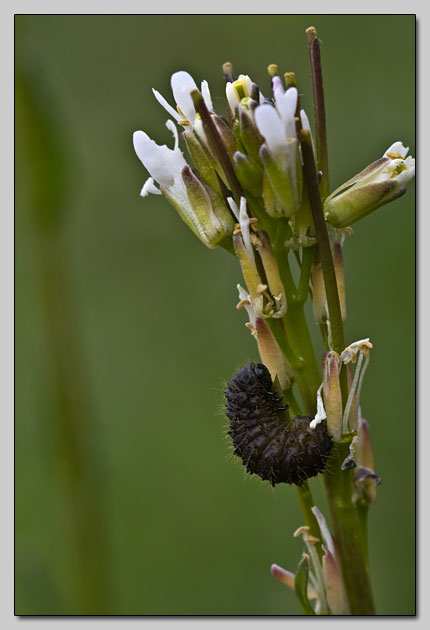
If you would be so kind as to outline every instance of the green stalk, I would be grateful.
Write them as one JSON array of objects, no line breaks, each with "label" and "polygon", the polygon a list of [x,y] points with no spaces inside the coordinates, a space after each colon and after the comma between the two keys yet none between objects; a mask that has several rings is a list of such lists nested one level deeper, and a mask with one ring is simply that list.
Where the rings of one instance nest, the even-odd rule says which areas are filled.
[{"label": "green stalk", "polygon": [[304,519],[306,525],[310,527],[309,533],[313,536],[319,539],[320,542],[314,544],[317,551],[320,561],[323,555],[322,544],[322,538],[320,528],[317,520],[311,508],[315,506],[311,490],[307,481],[304,481],[301,486],[296,486],[298,496],[300,505]]},{"label": "green stalk", "polygon": [[348,441],[334,446],[324,479],[325,487],[330,511],[345,590],[351,615],[375,615],[375,609],[368,570],[362,547],[362,535],[356,509],[352,502],[351,493],[353,470],[341,470],[341,465],[349,451]]},{"label": "green stalk", "polygon": [[316,141],[318,165],[319,169],[322,173],[320,185],[322,199],[326,199],[330,191],[326,123],[324,94],[319,40],[316,29],[312,26],[305,30],[308,42],[312,80],[316,133]]},{"label": "green stalk", "polygon": [[299,303],[304,304],[308,298],[309,292],[309,283],[312,269],[312,265],[314,257],[315,250],[315,246],[303,248],[302,262],[301,269],[301,273],[300,277],[299,284],[297,291],[296,301]]},{"label": "green stalk", "polygon": [[[352,615],[374,615],[375,611],[367,566],[366,547],[367,534],[366,525],[359,517],[352,500],[353,474],[351,470],[341,471],[342,463],[349,453],[349,444],[346,439],[343,443],[334,445],[329,464],[324,475],[324,484],[336,541],[346,595]],[[308,39],[311,65],[316,126],[318,165],[322,173],[321,184],[318,183],[317,171],[310,132],[302,130],[299,135],[302,149],[304,177],[307,187],[318,244],[317,254],[320,258],[323,273],[331,331],[333,348],[339,355],[345,347],[343,326],[337,284],[330,243],[327,231],[321,197],[324,199],[329,193],[329,175],[324,96],[319,42],[315,28],[311,27],[306,31]],[[341,369],[340,377],[343,403],[345,406],[348,390],[345,369]]]},{"label": "green stalk", "polygon": [[[266,322],[279,346],[293,370],[296,382],[299,387],[305,409],[308,415],[314,415],[316,406],[316,390],[319,385],[320,378],[311,347],[312,355],[309,355],[309,347],[306,352],[297,346],[297,340],[293,336],[295,331],[293,322],[297,322],[298,329],[301,317],[299,312],[293,318],[290,312],[288,321],[286,316],[281,320],[274,318],[268,318]],[[295,342],[295,348],[289,342],[289,338]],[[301,323],[300,328],[304,328]]]},{"label": "green stalk", "polygon": [[345,346],[342,318],[335,271],[327,229],[323,211],[310,132],[302,129],[300,136],[303,160],[303,167],[315,229],[318,241],[318,250],[322,267],[333,342],[333,348],[339,355],[343,350]]}]

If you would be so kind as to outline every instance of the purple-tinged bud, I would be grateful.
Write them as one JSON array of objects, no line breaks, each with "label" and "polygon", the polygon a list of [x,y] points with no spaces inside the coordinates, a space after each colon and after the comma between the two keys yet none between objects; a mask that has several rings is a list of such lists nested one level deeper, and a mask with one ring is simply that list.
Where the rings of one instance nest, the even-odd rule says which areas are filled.
[{"label": "purple-tinged bud", "polygon": [[369,428],[367,421],[360,416],[358,426],[358,441],[356,449],[357,453],[356,455],[358,464],[354,479],[356,488],[354,495],[354,502],[358,502],[367,505],[374,503],[376,499],[376,487],[381,481],[380,477],[374,473],[374,458],[372,450]]},{"label": "purple-tinged bud", "polygon": [[327,417],[327,427],[330,434],[335,442],[340,442],[342,433],[342,419],[343,415],[341,390],[339,376],[339,368],[341,364],[339,355],[335,351],[330,351],[323,356],[323,381],[324,403],[325,410]]},{"label": "purple-tinged bud", "polygon": [[347,612],[347,606],[340,569],[336,559],[332,553],[323,546],[325,554],[322,559],[322,567],[324,578],[326,596],[331,615],[345,615]]},{"label": "purple-tinged bud", "polygon": [[294,585],[295,577],[294,573],[290,572],[275,564],[271,564],[271,572],[272,576],[276,578],[278,581],[287,586],[294,591]]}]

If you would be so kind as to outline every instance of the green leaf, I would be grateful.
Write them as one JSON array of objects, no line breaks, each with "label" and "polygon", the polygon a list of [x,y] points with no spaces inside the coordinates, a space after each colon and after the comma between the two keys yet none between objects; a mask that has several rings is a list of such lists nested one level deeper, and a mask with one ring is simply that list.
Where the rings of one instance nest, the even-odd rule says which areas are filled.
[{"label": "green leaf", "polygon": [[307,615],[315,615],[315,612],[309,601],[307,593],[308,585],[309,565],[309,561],[307,556],[303,554],[298,566],[295,578],[295,592],[304,614]]}]

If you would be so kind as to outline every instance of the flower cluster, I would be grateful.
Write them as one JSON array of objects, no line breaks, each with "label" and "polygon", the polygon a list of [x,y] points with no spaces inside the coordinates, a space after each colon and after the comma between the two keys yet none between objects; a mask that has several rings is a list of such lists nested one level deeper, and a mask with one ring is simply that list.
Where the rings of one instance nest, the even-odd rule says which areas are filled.
[{"label": "flower cluster", "polygon": [[[372,345],[366,338],[345,347],[346,295],[342,248],[346,232],[352,235],[350,225],[403,194],[415,171],[415,161],[400,141],[393,143],[381,157],[330,194],[325,134],[317,124],[316,152],[307,115],[301,107],[295,74],[288,71],[282,79],[275,64],[268,66],[271,94],[266,97],[247,74],[235,77],[231,63],[224,65],[227,117],[216,112],[206,80],[199,87],[188,73],[180,70],[171,76],[174,107],[155,89],[154,96],[170,116],[165,125],[173,135],[173,147],[159,145],[141,130],[133,133],[134,150],[150,175],[140,192],[143,197],[153,194],[164,195],[185,223],[208,248],[223,247],[238,259],[245,287],[238,283],[239,301],[237,308],[245,307],[249,320],[246,324],[256,340],[260,357],[272,380],[269,405],[284,398],[282,434],[293,416],[307,421],[312,441],[323,428],[333,448],[332,469],[325,477],[336,539],[335,545],[321,512],[307,499],[301,501],[306,524],[295,533],[302,535],[306,548],[295,576],[273,564],[272,574],[295,590],[305,614],[344,614],[348,603],[351,613],[373,614],[373,603],[362,546],[366,537],[357,530],[358,522],[353,510],[361,509],[360,523],[370,504],[374,502],[380,478],[375,472],[368,425],[361,415],[360,395]],[[307,29],[312,71],[316,117],[320,123],[324,112],[322,82],[314,79],[320,70],[318,40],[314,27]],[[304,306],[309,297],[326,349],[320,371],[306,321]],[[256,445],[246,451],[247,467],[258,472],[259,452]],[[360,576],[362,605],[354,595],[354,581],[344,579],[348,569]],[[280,458],[292,455],[263,435],[264,449],[275,449]],[[354,531],[348,532],[339,525],[349,509],[349,522]],[[181,149],[178,128],[191,161],[187,162]],[[348,487],[349,494],[338,503],[336,493]],[[251,394],[243,413],[255,410]],[[261,429],[248,423],[244,436]],[[309,445],[303,438],[299,445],[305,452]],[[269,457],[274,474],[279,463]],[[304,483],[298,492],[311,493]],[[301,394],[298,402],[294,388]],[[298,273],[291,268],[291,259]]]}]

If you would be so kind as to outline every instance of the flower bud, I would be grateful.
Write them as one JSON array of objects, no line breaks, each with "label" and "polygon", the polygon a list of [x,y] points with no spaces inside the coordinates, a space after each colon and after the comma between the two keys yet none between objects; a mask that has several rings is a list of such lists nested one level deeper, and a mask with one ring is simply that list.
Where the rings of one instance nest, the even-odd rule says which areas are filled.
[{"label": "flower bud", "polygon": [[234,154],[237,149],[237,144],[235,138],[231,129],[228,123],[224,117],[217,114],[212,114],[212,119],[222,140],[223,144],[230,159],[232,159]]},{"label": "flower bud", "polygon": [[262,363],[268,368],[273,382],[277,376],[282,390],[291,387],[293,380],[293,373],[271,332],[264,320],[257,316],[255,322],[256,337],[260,356]]},{"label": "flower bud", "polygon": [[197,135],[192,130],[191,132],[183,133],[182,136],[185,142],[190,155],[195,166],[204,181],[216,191],[221,193],[218,178],[215,170],[216,162],[211,155],[202,144]]},{"label": "flower bud", "polygon": [[262,195],[262,170],[260,165],[253,158],[238,151],[236,151],[233,157],[233,160],[236,177],[244,190],[251,193],[253,196],[258,197]]},{"label": "flower bud", "polygon": [[380,479],[374,472],[374,459],[372,449],[368,422],[360,416],[358,424],[358,428],[357,461],[359,466],[356,472],[355,481],[356,490],[353,497],[354,501],[365,505],[369,505],[375,502],[376,498],[376,486],[380,483]]},{"label": "flower bud", "polygon": [[249,106],[253,103],[248,100],[240,104],[237,109],[239,118],[239,137],[248,155],[258,162],[260,161],[259,150],[264,140],[256,126]]},{"label": "flower bud", "polygon": [[343,409],[342,406],[342,397],[339,376],[340,357],[336,352],[330,351],[323,356],[323,380],[324,402],[325,411],[327,416],[327,427],[330,434],[335,442],[341,442]]},{"label": "flower bud", "polygon": [[283,317],[287,311],[287,302],[285,290],[280,275],[279,267],[275,256],[272,250],[269,238],[265,232],[259,230],[256,242],[256,248],[262,262],[269,290],[274,299],[274,303],[268,314],[274,317]]},{"label": "flower bud", "polygon": [[263,163],[267,180],[263,184],[264,188],[263,193],[266,210],[270,215],[276,218],[280,216],[289,217],[300,209],[302,201],[302,189],[303,177],[296,130],[295,113],[298,100],[297,88],[293,87],[284,92],[280,78],[276,76],[272,79],[274,95],[275,106],[264,103],[255,109],[254,115],[257,128],[265,140],[260,149],[260,157]]},{"label": "flower bud", "polygon": [[347,611],[347,607],[340,569],[336,559],[332,553],[323,546],[325,553],[322,559],[322,567],[324,578],[325,589],[328,606],[332,615],[345,615]]},{"label": "flower bud", "polygon": [[182,204],[172,197],[169,192],[163,191],[165,195],[177,209],[182,218],[203,242],[209,247],[215,247],[222,239],[232,234],[234,227],[234,221],[222,198],[214,191],[207,186],[195,175],[190,167],[187,165],[183,168],[182,175],[182,179],[186,190],[189,203],[191,208],[186,204]]},{"label": "flower bud", "polygon": [[401,142],[395,142],[379,160],[375,161],[354,177],[346,182],[332,193],[324,202],[324,209],[326,220],[337,228],[343,228],[355,222],[381,206],[397,198],[406,192],[406,185],[415,174],[415,161],[411,156],[406,157],[408,150]]},{"label": "flower bud", "polygon": [[262,289],[263,285],[255,263],[255,259],[253,254],[246,246],[241,234],[235,234],[233,237],[233,244],[235,252],[239,260],[242,272],[249,294],[252,306],[254,310],[257,314],[262,315],[264,302],[263,300]]},{"label": "flower bud", "polygon": [[[166,125],[173,133],[175,140],[174,149],[170,149],[165,145],[159,146],[142,131],[136,131],[133,136],[133,140],[136,153],[151,176],[146,182],[141,192],[142,197],[149,193],[163,194],[175,208],[182,219],[207,247],[214,248],[226,237],[233,233],[234,225],[233,219],[221,196],[203,182],[192,170],[186,162],[178,145],[178,134],[172,121],[168,121]],[[160,186],[159,190],[155,187],[154,180],[158,182]]]},{"label": "flower bud", "polygon": [[332,248],[333,260],[335,272],[338,291],[341,313],[342,321],[345,322],[346,320],[346,293],[343,261],[342,248],[341,244],[336,240],[333,244]]},{"label": "flower bud", "polygon": [[321,262],[313,263],[311,276],[312,278],[312,283],[313,297],[312,302],[314,318],[317,323],[323,323],[326,319],[326,303],[327,305],[325,287]]}]

